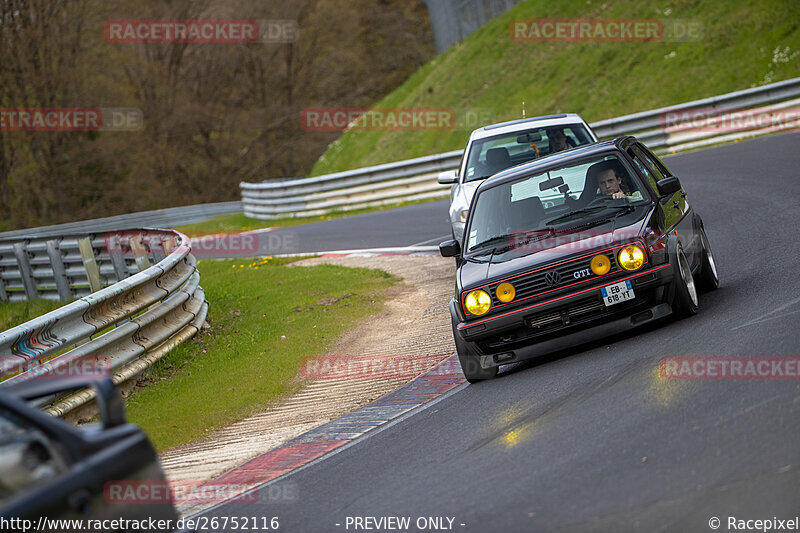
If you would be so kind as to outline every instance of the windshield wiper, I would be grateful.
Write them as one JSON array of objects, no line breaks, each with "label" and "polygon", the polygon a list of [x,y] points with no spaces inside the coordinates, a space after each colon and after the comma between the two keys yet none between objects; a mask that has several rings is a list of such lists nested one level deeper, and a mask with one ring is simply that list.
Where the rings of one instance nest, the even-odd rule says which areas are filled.
[{"label": "windshield wiper", "polygon": [[635,206],[629,204],[627,205],[621,205],[615,206],[617,205],[607,206],[608,208],[623,210],[618,212],[615,216],[615,218],[627,212],[630,212],[635,210]]},{"label": "windshield wiper", "polygon": [[597,211],[605,208],[608,206],[595,206],[597,207],[586,208],[588,207],[581,208],[561,216],[555,218],[545,223],[548,226],[559,221],[570,217],[577,214],[584,213],[589,213]]},{"label": "windshield wiper", "polygon": [[469,249],[470,253],[477,251],[479,249],[504,242],[507,243],[505,247],[498,246],[494,246],[491,253],[496,253],[503,250],[508,248],[510,245],[510,236],[506,235],[497,235],[476,244]]},{"label": "windshield wiper", "polygon": [[617,206],[623,208],[629,208],[627,209],[618,211],[615,215],[612,220],[612,225],[611,230],[612,234],[616,228],[617,220],[621,215],[629,213],[635,210],[634,206],[629,205],[627,206]]}]

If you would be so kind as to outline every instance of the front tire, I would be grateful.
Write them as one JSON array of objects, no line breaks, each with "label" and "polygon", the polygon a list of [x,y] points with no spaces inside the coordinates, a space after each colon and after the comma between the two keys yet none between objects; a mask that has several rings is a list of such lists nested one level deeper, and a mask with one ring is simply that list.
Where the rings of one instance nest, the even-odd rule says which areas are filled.
[{"label": "front tire", "polygon": [[499,370],[496,366],[486,369],[482,368],[478,356],[467,354],[458,353],[459,361],[461,365],[462,371],[466,379],[470,383],[475,383],[495,378]]},{"label": "front tire", "polygon": [[691,316],[697,313],[699,308],[697,288],[687,259],[680,244],[678,244],[676,249],[675,264],[675,274],[673,282],[673,295],[672,306],[676,317],[681,318]]},{"label": "front tire", "polygon": [[461,338],[457,331],[456,321],[452,321],[453,332],[457,355],[464,375],[466,379],[469,383],[475,383],[496,377],[498,371],[498,367],[491,367],[485,370],[480,364],[479,355],[470,350],[468,343]]},{"label": "front tire", "polygon": [[715,260],[706,233],[702,227],[700,230],[700,236],[702,248],[701,252],[702,256],[701,263],[701,268],[696,279],[698,288],[703,292],[709,292],[718,288],[719,284],[719,280]]}]

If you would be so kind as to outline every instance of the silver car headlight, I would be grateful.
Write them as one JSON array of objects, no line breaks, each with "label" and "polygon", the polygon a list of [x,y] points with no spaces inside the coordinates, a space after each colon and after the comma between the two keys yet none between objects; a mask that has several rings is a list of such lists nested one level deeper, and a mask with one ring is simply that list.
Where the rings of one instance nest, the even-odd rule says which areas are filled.
[{"label": "silver car headlight", "polygon": [[465,209],[461,211],[460,216],[460,222],[462,223],[466,223],[468,217],[468,213],[469,213],[468,209]]}]

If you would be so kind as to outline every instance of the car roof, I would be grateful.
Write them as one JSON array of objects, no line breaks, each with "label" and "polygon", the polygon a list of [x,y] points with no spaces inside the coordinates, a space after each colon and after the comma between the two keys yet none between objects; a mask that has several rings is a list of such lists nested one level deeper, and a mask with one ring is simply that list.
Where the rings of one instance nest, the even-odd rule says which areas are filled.
[{"label": "car roof", "polygon": [[579,123],[586,126],[585,121],[578,114],[572,113],[565,113],[559,114],[520,119],[496,124],[488,125],[473,131],[470,138],[474,140],[492,136],[506,134],[530,129],[532,127],[546,127]]},{"label": "car roof", "polygon": [[560,168],[571,163],[579,161],[589,157],[597,156],[614,152],[623,151],[630,144],[637,141],[634,136],[626,136],[585,145],[555,153],[502,171],[483,181],[479,186],[476,192],[504,184],[522,177],[541,173],[554,167]]}]

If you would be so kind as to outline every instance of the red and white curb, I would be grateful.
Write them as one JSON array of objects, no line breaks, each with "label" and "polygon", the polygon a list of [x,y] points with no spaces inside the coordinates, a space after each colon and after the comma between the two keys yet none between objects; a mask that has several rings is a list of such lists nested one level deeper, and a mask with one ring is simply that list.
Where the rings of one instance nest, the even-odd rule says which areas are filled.
[{"label": "red and white curb", "polygon": [[[413,380],[367,405],[309,431],[289,441],[206,483],[198,488],[202,493],[203,487],[236,486],[252,489],[283,476],[306,465],[417,408],[434,401],[465,382],[457,356],[452,355]],[[185,514],[193,514],[204,510],[209,506],[197,505],[177,506]],[[214,502],[218,505],[225,502]]]}]

